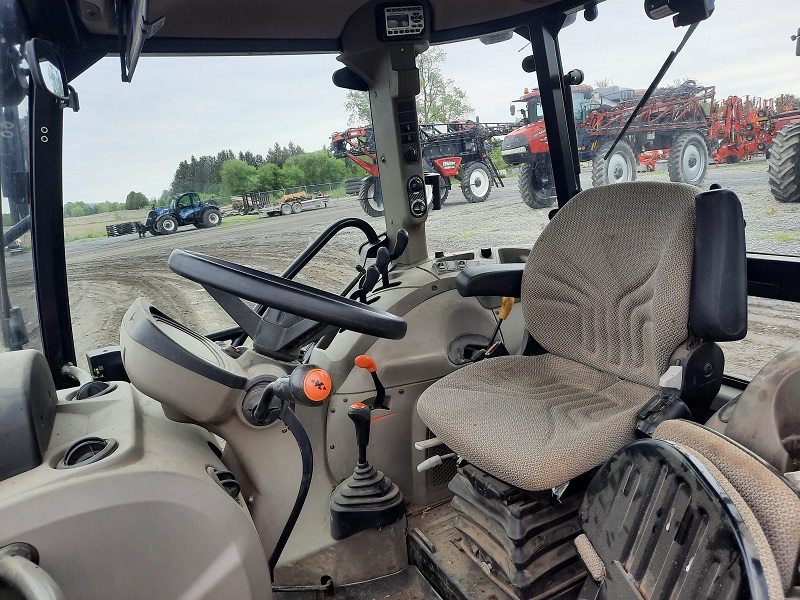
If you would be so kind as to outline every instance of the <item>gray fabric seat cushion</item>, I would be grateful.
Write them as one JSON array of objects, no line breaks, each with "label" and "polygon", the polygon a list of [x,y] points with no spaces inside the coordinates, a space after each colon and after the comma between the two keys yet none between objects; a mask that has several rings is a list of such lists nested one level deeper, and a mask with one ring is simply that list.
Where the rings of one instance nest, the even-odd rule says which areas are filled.
[{"label": "gray fabric seat cushion", "polygon": [[655,390],[555,355],[501,357],[469,365],[437,382],[420,398],[417,408],[421,417],[445,444],[478,467],[511,484],[530,491],[544,490],[560,485],[598,465],[634,439],[635,413],[653,394]]}]

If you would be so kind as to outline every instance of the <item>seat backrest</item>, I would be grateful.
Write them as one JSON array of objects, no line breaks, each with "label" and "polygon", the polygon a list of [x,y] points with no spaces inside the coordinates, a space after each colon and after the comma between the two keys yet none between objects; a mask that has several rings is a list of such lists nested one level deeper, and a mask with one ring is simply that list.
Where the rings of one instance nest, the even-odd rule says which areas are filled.
[{"label": "seat backrest", "polygon": [[688,336],[689,307],[695,231],[695,198],[699,189],[682,183],[631,182],[593,188],[579,193],[561,208],[537,240],[528,259],[522,281],[522,306],[527,328],[535,340],[547,351],[582,363],[631,381],[655,388],[673,352]]}]

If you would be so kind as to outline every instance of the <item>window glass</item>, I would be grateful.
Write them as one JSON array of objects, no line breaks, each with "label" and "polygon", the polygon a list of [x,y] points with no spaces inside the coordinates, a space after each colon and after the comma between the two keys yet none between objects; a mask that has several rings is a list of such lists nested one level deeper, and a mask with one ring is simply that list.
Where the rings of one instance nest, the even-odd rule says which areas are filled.
[{"label": "window glass", "polygon": [[34,284],[31,248],[28,142],[29,128],[28,95],[24,85],[26,65],[21,57],[21,50],[28,37],[14,3],[0,2],[0,58],[5,66],[0,69],[0,196],[2,200],[3,248],[0,254],[0,350],[5,351],[26,348],[41,348]]}]

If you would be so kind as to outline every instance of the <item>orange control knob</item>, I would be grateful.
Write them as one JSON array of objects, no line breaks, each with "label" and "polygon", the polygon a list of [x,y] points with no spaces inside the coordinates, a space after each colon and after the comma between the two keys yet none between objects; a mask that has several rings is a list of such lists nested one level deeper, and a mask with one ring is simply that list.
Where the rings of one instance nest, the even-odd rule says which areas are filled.
[{"label": "orange control knob", "polygon": [[355,365],[360,368],[365,369],[369,372],[373,373],[377,372],[377,366],[374,360],[370,356],[366,355],[360,355],[355,358]]},{"label": "orange control knob", "polygon": [[308,399],[315,402],[323,402],[329,395],[332,388],[332,383],[330,375],[324,369],[318,368],[314,368],[306,373],[303,382],[303,390]]}]

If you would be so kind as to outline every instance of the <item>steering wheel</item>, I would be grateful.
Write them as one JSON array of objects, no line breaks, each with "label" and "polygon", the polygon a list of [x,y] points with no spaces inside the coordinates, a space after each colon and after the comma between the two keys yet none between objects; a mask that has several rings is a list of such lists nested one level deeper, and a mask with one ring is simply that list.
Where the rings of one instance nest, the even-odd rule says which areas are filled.
[{"label": "steering wheel", "polygon": [[176,249],[169,256],[168,265],[176,273],[204,286],[247,333],[255,340],[256,333],[253,318],[257,319],[258,326],[270,325],[239,300],[237,305],[231,305],[229,297],[248,300],[287,313],[339,328],[387,339],[400,339],[406,334],[407,326],[405,319],[368,305],[303,284],[229,261],[199,253]]}]

